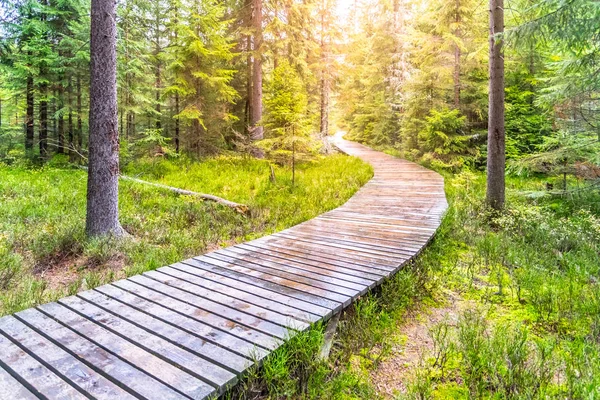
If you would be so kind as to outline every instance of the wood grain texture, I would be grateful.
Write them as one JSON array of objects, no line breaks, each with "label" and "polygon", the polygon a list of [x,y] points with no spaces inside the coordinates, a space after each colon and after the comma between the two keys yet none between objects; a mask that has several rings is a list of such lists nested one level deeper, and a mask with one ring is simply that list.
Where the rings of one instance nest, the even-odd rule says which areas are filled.
[{"label": "wood grain texture", "polygon": [[442,176],[420,166],[336,137],[333,142],[342,151],[360,158],[374,166],[374,177],[345,204],[314,219],[269,236],[202,255],[31,309],[0,319],[0,400],[20,398],[79,399],[99,398],[202,399],[221,394],[238,380],[250,366],[261,361],[295,332],[309,328],[312,323],[324,321],[390,276],[422,251],[437,230],[447,207]]}]

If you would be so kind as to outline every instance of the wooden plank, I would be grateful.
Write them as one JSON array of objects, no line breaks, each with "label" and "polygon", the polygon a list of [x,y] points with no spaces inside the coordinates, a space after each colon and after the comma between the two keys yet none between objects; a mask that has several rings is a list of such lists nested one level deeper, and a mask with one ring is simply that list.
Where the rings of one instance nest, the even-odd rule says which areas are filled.
[{"label": "wooden plank", "polygon": [[[113,285],[152,303],[159,304],[190,319],[196,323],[201,323],[230,334],[235,337],[246,341],[250,344],[265,349],[273,349],[277,348],[280,342],[275,338],[251,328],[239,324],[232,320],[207,311],[204,309],[196,307],[191,304],[155,290],[131,280],[122,280],[114,283]],[[237,344],[233,349],[239,349],[243,354],[247,354],[247,348],[240,347],[240,343],[232,342]],[[214,335],[215,341],[219,339],[219,336]],[[228,338],[225,343],[230,343]],[[193,323],[190,327],[195,327]]]},{"label": "wooden plank", "polygon": [[28,400],[37,400],[40,399],[36,396],[11,375],[7,371],[8,367],[0,363],[0,400],[13,400],[17,399]]},{"label": "wooden plank", "polygon": [[182,263],[202,271],[209,272],[238,281],[242,284],[247,285],[249,290],[259,289],[263,289],[270,292],[295,299],[318,306],[329,311],[324,314],[324,318],[328,318],[331,314],[332,310],[336,310],[341,304],[303,291],[292,288],[270,280],[258,278],[251,274],[256,271],[249,270],[244,272],[243,268],[239,271],[213,264],[214,259],[208,259],[205,261],[199,258],[184,260]]},{"label": "wooden plank", "polygon": [[[210,257],[206,256],[194,257],[194,259],[206,263],[241,273],[292,289],[285,292],[290,293],[304,292],[310,295],[315,295],[311,298],[320,298],[320,304],[333,310],[337,311],[342,304],[350,303],[350,296],[345,296],[335,293],[331,293],[326,290],[294,281],[271,273],[266,273],[256,269],[230,262],[227,262],[215,257]],[[277,288],[273,285],[273,289]]]},{"label": "wooden plank", "polygon": [[198,337],[167,323],[164,322],[150,314],[145,313],[123,304],[97,291],[87,291],[78,294],[78,296],[93,304],[118,316],[126,321],[136,325],[144,330],[185,349],[193,354],[206,360],[209,362],[218,366],[217,370],[223,369],[234,372],[236,375],[242,372],[252,364],[250,359],[231,352],[206,340],[198,340]]},{"label": "wooden plank", "polygon": [[339,266],[333,265],[323,262],[318,262],[288,254],[283,254],[277,251],[271,250],[260,250],[257,248],[243,244],[230,247],[227,250],[236,251],[242,251],[249,252],[253,255],[259,254],[258,257],[262,257],[268,260],[279,263],[289,263],[307,269],[311,271],[329,275],[343,280],[366,286],[370,286],[379,280],[379,276]]},{"label": "wooden plank", "polygon": [[[205,300],[210,300],[217,304],[227,308],[226,313],[237,312],[253,317],[260,321],[263,321],[273,326],[268,328],[270,333],[275,335],[282,334],[284,338],[289,329],[298,330],[307,328],[310,324],[270,310],[235,298],[206,290],[199,286],[184,280],[182,278],[156,271],[151,271],[143,275],[162,283],[178,289]],[[265,330],[268,325],[265,323]]]},{"label": "wooden plank", "polygon": [[251,285],[238,279],[234,279],[224,274],[219,274],[211,269],[204,270],[190,266],[182,262],[171,265],[171,267],[196,275],[208,280],[226,285],[233,288],[260,296],[297,309],[305,311],[308,313],[322,317],[326,317],[332,310],[291,296],[281,294],[272,290],[268,290],[256,285]]},{"label": "wooden plank", "polygon": [[354,263],[340,258],[326,257],[307,250],[303,250],[281,246],[274,242],[266,244],[256,241],[243,243],[243,247],[253,248],[260,252],[270,254],[270,252],[274,254],[280,254],[282,258],[296,258],[310,263],[314,265],[324,266],[329,265],[335,267],[345,268],[368,279],[379,281],[383,277],[387,275],[389,269],[383,270],[379,270],[374,267],[370,267]]},{"label": "wooden plank", "polygon": [[374,263],[387,263],[392,266],[392,271],[401,263],[406,260],[406,257],[389,254],[387,255],[381,252],[371,251],[363,251],[363,249],[358,249],[351,246],[320,241],[304,239],[284,234],[275,234],[271,236],[271,240],[276,240],[283,241],[284,245],[286,244],[290,245],[295,242],[298,247],[300,242],[306,246],[321,250],[328,249],[332,253],[340,252],[350,258],[355,258],[367,259]]},{"label": "wooden plank", "polygon": [[304,286],[320,290],[323,296],[332,300],[345,302],[360,292],[355,289],[346,288],[333,283],[328,283],[305,277],[299,270],[295,273],[285,271],[282,269],[272,268],[255,261],[241,260],[231,256],[223,252],[218,251],[206,254],[206,257],[236,265],[246,267],[250,269],[274,276],[287,279],[296,283],[306,285]]},{"label": "wooden plank", "polygon": [[361,241],[357,238],[345,239],[336,237],[336,235],[323,235],[305,230],[297,230],[295,231],[284,231],[277,234],[279,236],[289,238],[293,240],[301,240],[311,242],[321,242],[344,246],[349,249],[355,250],[361,252],[369,251],[369,254],[374,254],[374,252],[381,254],[387,254],[391,257],[401,259],[405,259],[413,255],[414,251],[410,248],[400,245],[396,247],[370,243]]},{"label": "wooden plank", "polygon": [[[193,377],[213,387],[228,385],[236,379],[237,375],[222,365],[218,365],[172,343],[153,333],[140,328],[124,319],[114,315],[91,303],[79,297],[72,296],[59,300],[59,304],[88,320],[139,348],[170,364],[187,373],[190,377],[183,375],[182,379],[200,385],[190,378]],[[74,318],[70,319],[82,324],[83,319]]]},{"label": "wooden plank", "polygon": [[[181,312],[176,301],[172,304],[168,302],[169,298],[166,298],[164,305],[152,302],[113,285],[105,285],[94,289],[94,290],[126,306],[148,314],[161,321],[177,328],[185,332],[190,336],[189,340],[194,342],[196,346],[211,343],[226,351],[254,361],[260,360],[268,354],[267,350],[247,340],[240,338],[225,331],[196,320]],[[179,310],[169,309],[166,305],[171,305]]]},{"label": "wooden plank", "polygon": [[277,318],[281,315],[291,320],[291,324],[298,327],[298,322],[303,322],[302,326],[307,327],[311,323],[318,321],[320,317],[319,315],[311,314],[298,309],[272,300],[268,298],[258,296],[241,290],[208,280],[194,274],[171,267],[164,267],[157,270],[158,271],[194,284],[207,289],[215,293],[222,293],[236,299],[258,307],[261,307],[270,311],[274,312]]},{"label": "wooden plank", "polygon": [[207,313],[211,313],[219,316],[234,323],[244,326],[248,329],[253,329],[271,336],[282,339],[287,337],[288,330],[284,327],[246,313],[241,312],[233,308],[225,306],[197,296],[173,286],[166,284],[145,274],[142,276],[134,276],[128,279],[134,282],[153,290],[164,294],[192,305]]},{"label": "wooden plank", "polygon": [[258,264],[265,267],[287,272],[305,277],[315,281],[330,283],[337,286],[362,292],[367,288],[370,282],[366,284],[356,283],[346,279],[345,275],[336,273],[326,269],[321,269],[294,262],[290,260],[272,259],[254,251],[237,247],[230,247],[219,251],[220,254],[223,254],[241,261],[246,261]]},{"label": "wooden plank", "polygon": [[42,312],[60,322],[88,340],[93,342],[104,349],[134,365],[171,388],[183,396],[187,395],[193,398],[203,398],[215,392],[214,387],[182,370],[142,348],[87,319],[57,303],[50,303],[38,307]]},{"label": "wooden plank", "polygon": [[88,399],[88,397],[81,393],[68,383],[34,358],[20,348],[7,338],[0,334],[0,362],[20,377],[20,380],[26,382],[34,391],[47,398],[75,400]]},{"label": "wooden plank", "polygon": [[43,335],[90,367],[103,372],[106,376],[110,376],[114,382],[119,382],[122,389],[127,390],[132,394],[137,394],[150,399],[182,399],[186,397],[164,384],[134,365],[99,346],[35,309],[29,309],[16,314],[19,320]]},{"label": "wooden plank", "polygon": [[296,241],[285,238],[274,236],[258,239],[245,244],[254,245],[274,246],[285,249],[293,249],[313,255],[318,254],[319,256],[329,258],[329,259],[361,265],[368,268],[375,273],[382,271],[385,275],[394,270],[398,264],[398,262],[391,260],[379,258],[375,259],[369,255],[364,255],[360,253],[350,251],[343,249],[337,249],[325,246],[321,246],[317,243],[307,243],[303,241]]},{"label": "wooden plank", "polygon": [[41,363],[65,380],[78,387],[84,392],[96,399],[134,399],[134,397],[106,378],[92,369],[72,355],[10,315],[0,320],[0,331],[8,338],[17,343],[23,350],[32,355]]}]

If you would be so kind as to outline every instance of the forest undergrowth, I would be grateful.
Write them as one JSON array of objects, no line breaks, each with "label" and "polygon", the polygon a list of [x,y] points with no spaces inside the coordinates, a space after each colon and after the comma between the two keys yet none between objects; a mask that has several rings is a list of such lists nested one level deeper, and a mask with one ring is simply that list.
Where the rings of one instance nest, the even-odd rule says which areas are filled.
[{"label": "forest undergrowth", "polygon": [[273,164],[275,182],[271,178],[270,161],[240,156],[223,156],[198,162],[184,160],[143,159],[127,165],[124,172],[130,175],[185,189],[217,195],[249,206],[249,216],[214,203],[127,181],[120,182],[120,201],[121,223],[131,237],[124,240],[104,239],[86,239],[85,231],[86,172],[68,166],[65,158],[57,157],[42,167],[30,165],[0,165],[0,202],[2,206],[0,223],[0,315],[11,313],[125,277],[150,270],[225,246],[255,238],[292,226],[342,204],[372,176],[372,168],[358,159],[338,154],[303,161],[296,166],[296,182],[292,185],[290,168]]},{"label": "forest undergrowth", "polygon": [[[345,312],[339,325],[332,353],[328,360],[319,360],[318,355],[323,339],[323,327],[319,325],[297,335],[268,358],[262,367],[251,371],[242,383],[223,397],[229,399],[278,399],[282,398],[351,399],[393,398],[398,399],[590,399],[600,397],[600,295],[598,276],[600,269],[600,193],[592,191],[581,191],[562,196],[543,194],[549,177],[507,177],[508,205],[503,213],[490,213],[484,205],[485,176],[480,173],[464,172],[446,176],[446,189],[451,206],[434,241],[414,262],[382,285],[378,290],[363,297]],[[405,372],[389,379],[405,379],[394,394],[379,392],[372,378],[384,362],[406,351],[408,345],[416,346],[420,357],[403,366]],[[456,315],[426,326],[428,340],[418,343],[408,343],[402,327],[416,321],[420,323],[430,311],[447,307],[451,295],[467,303]]]}]

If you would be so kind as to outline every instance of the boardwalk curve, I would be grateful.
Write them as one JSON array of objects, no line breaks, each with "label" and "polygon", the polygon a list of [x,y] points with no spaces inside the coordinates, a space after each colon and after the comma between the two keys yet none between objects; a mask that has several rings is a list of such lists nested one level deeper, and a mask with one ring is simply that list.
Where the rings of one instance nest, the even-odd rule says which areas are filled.
[{"label": "boardwalk curve", "polygon": [[234,383],[253,362],[259,361],[283,343],[290,331],[307,329],[311,323],[328,319],[395,272],[422,250],[433,236],[447,207],[442,176],[420,166],[344,140],[338,134],[333,141],[345,153],[359,157],[374,166],[375,176],[345,204],[316,218],[269,236],[209,253],[18,313],[0,319],[0,399],[201,399],[217,395]]}]

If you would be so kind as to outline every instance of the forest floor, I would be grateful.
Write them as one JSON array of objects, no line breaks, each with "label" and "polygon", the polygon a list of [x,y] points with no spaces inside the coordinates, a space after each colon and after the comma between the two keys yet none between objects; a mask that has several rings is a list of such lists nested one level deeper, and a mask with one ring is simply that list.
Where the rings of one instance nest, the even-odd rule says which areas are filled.
[{"label": "forest floor", "polygon": [[153,269],[222,247],[260,237],[292,226],[341,205],[372,176],[372,168],[356,158],[336,154],[326,157],[316,156],[297,164],[295,185],[291,181],[291,168],[273,164],[276,181],[271,181],[271,165],[270,161],[236,156],[224,156],[197,161],[188,160],[142,159],[124,165],[124,172],[129,175],[189,190],[212,194],[250,206],[249,215],[243,215],[227,207],[142,184],[126,181],[120,182],[120,217],[122,225],[132,236],[126,240],[89,240],[84,236],[86,172],[70,166],[61,158],[54,159],[42,167],[27,165],[0,165],[0,202],[2,206],[0,217],[0,315],[11,313],[125,277]]}]

